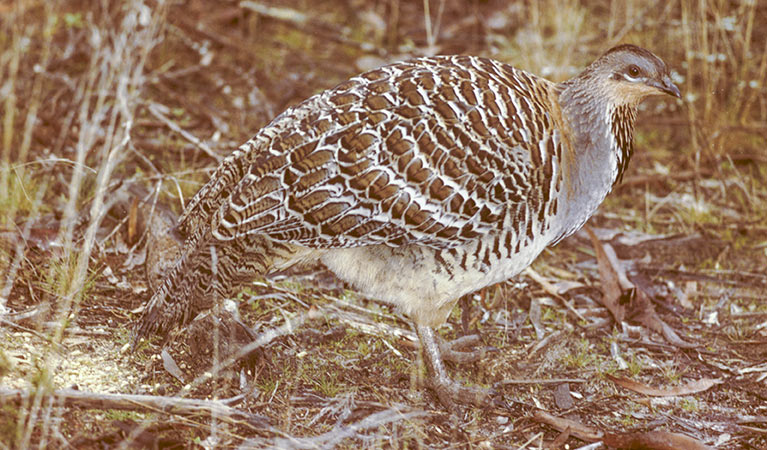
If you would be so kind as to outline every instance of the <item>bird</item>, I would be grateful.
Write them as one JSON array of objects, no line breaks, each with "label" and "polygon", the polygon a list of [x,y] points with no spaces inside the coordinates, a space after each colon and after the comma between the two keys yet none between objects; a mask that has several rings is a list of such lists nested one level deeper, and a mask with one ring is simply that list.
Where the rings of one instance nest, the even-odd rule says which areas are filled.
[{"label": "bird", "polygon": [[443,360],[444,349],[434,329],[444,323],[459,297],[518,275],[546,248],[581,228],[625,172],[633,151],[633,134],[638,105],[649,95],[664,94],[682,98],[666,64],[650,51],[629,43],[609,49],[575,76],[559,84],[496,60],[470,55],[428,56],[391,64],[359,74],[284,111],[224,159],[184,209],[174,230],[183,242],[179,258],[150,299],[134,329],[134,342],[144,337],[167,334],[256,279],[301,263],[318,261],[363,296],[394,305],[414,322],[426,364],[429,385],[443,404],[486,404],[493,390],[463,385],[450,377]]}]

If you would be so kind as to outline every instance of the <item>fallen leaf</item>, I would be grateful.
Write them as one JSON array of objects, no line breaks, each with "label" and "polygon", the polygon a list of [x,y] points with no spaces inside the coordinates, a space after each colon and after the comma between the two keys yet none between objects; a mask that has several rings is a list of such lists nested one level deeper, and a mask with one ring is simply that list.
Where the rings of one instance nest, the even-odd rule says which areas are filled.
[{"label": "fallen leaf", "polygon": [[136,243],[138,239],[139,234],[138,229],[138,211],[139,199],[135,197],[132,200],[131,205],[129,211],[128,220],[127,235],[127,242],[132,245]]},{"label": "fallen leaf", "polygon": [[166,349],[163,349],[161,353],[163,364],[164,369],[174,377],[182,383],[186,383],[182,372],[172,357],[167,351]]},{"label": "fallen leaf", "polygon": [[610,311],[617,323],[621,323],[625,316],[625,306],[621,305],[620,302],[623,292],[617,271],[605,252],[604,246],[593,231],[588,227],[584,227],[591,239],[595,251],[602,288],[603,295],[602,302],[606,308]]},{"label": "fallen leaf", "polygon": [[545,335],[545,329],[541,322],[541,318],[542,314],[540,302],[538,298],[532,298],[529,311],[529,318],[534,328],[536,333],[537,339],[542,339]]},{"label": "fallen leaf", "polygon": [[554,416],[542,410],[537,410],[533,416],[534,420],[551,426],[561,432],[565,431],[569,428],[571,435],[579,439],[591,442],[599,440],[603,438],[603,432],[597,429],[573,420],[560,417]]},{"label": "fallen leaf", "polygon": [[680,348],[694,348],[698,345],[694,343],[689,343],[681,339],[674,329],[663,321],[658,315],[652,302],[647,294],[640,288],[636,288],[635,295],[628,317],[632,320],[637,322],[649,329],[663,335],[666,340],[671,344]]},{"label": "fallen leaf", "polygon": [[558,408],[565,410],[572,408],[575,404],[570,391],[569,383],[562,383],[555,388],[554,395],[555,403]]},{"label": "fallen leaf", "polygon": [[[697,344],[689,343],[681,339],[674,329],[665,323],[658,315],[650,298],[644,290],[629,279],[626,269],[609,244],[603,244],[589,227],[584,227],[591,238],[595,251],[603,292],[602,303],[611,313],[618,324],[626,318],[639,323],[651,330],[663,335],[669,343],[681,348],[695,348]],[[631,292],[633,295],[630,302],[625,302],[625,292]],[[627,310],[627,303],[630,309]]]},{"label": "fallen leaf", "polygon": [[650,396],[677,396],[688,395],[704,391],[718,384],[722,383],[722,379],[715,379],[705,378],[698,380],[692,381],[684,385],[665,388],[657,388],[635,381],[620,377],[615,377],[606,373],[607,378],[619,385],[627,389]]},{"label": "fallen leaf", "polygon": [[606,432],[603,441],[607,446],[630,450],[712,450],[713,448],[706,445],[698,440],[682,434],[660,431],[651,431],[647,432],[612,434]]}]

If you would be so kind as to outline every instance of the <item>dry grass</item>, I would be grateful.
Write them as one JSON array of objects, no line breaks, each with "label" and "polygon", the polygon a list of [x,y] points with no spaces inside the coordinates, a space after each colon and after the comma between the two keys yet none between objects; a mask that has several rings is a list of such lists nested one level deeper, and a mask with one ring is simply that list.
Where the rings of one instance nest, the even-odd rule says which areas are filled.
[{"label": "dry grass", "polygon": [[[6,255],[0,310],[4,310],[14,284],[25,282],[16,276],[42,204],[48,205],[58,219],[58,231],[47,244],[55,248],[47,264],[37,269],[43,272],[38,288],[47,295],[45,307],[52,311],[54,327],[47,334],[37,371],[29,382],[40,394],[53,387],[57,347],[61,344],[66,327],[75,319],[94,276],[91,265],[93,253],[103,251],[97,236],[109,207],[107,195],[115,180],[115,172],[130,151],[135,115],[145,81],[145,61],[157,41],[164,18],[163,8],[152,9],[140,2],[127,3],[113,10],[69,12],[63,2],[22,2],[11,7],[3,26],[9,49],[3,56],[6,84],[4,88],[3,157],[0,167],[0,197],[8,200],[3,226],[10,232],[20,224],[25,230],[12,241],[17,243]],[[43,406],[41,394],[20,409],[13,444],[21,448],[30,447],[33,434],[43,448],[51,437],[50,406]],[[48,140],[41,147],[32,148],[34,130],[45,120],[51,121],[59,142]],[[51,50],[55,46],[57,50],[74,52],[77,63],[63,69],[51,67]],[[51,101],[51,95],[62,95],[67,107],[42,116],[42,108],[57,109],[57,104]],[[51,183],[48,177],[59,178]],[[54,118],[51,114],[65,114]]]},{"label": "dry grass", "polygon": [[[685,97],[681,103],[648,103],[641,119],[633,173],[596,222],[607,227],[703,236],[704,245],[682,251],[654,249],[652,254],[668,268],[727,279],[731,287],[764,273],[767,224],[767,10],[765,3],[693,0],[655,1],[425,2],[324,2],[320,5],[292,0],[270,18],[228,1],[212,9],[205,2],[28,0],[0,4],[0,319],[0,386],[22,386],[34,393],[26,403],[0,407],[0,448],[61,447],[92,432],[120,442],[123,436],[103,420],[143,422],[130,432],[139,440],[143,432],[207,446],[241,444],[284,447],[387,446],[520,445],[543,428],[527,419],[531,406],[540,403],[544,386],[515,391],[518,401],[505,415],[469,410],[451,417],[420,396],[419,373],[405,320],[384,310],[372,315],[346,303],[342,291],[315,289],[318,280],[286,286],[280,295],[256,286],[244,314],[266,329],[280,330],[286,316],[307,318],[306,303],[318,303],[327,323],[274,340],[251,371],[253,392],[246,406],[271,418],[273,428],[233,427],[207,417],[187,422],[161,415],[82,412],[49,404],[44,392],[68,386],[60,374],[62,359],[87,365],[114,352],[114,365],[133,391],[219,397],[237,392],[240,372],[220,367],[227,375],[208,383],[213,374],[197,374],[204,358],[180,344],[172,350],[191,376],[187,387],[171,378],[152,357],[122,353],[135,308],[147,295],[140,267],[144,242],[136,209],[155,204],[151,192],[176,211],[198,187],[215,158],[240,143],[282,109],[357,72],[364,58],[391,60],[424,53],[463,52],[493,56],[555,80],[565,79],[611,45],[629,41],[651,48],[669,62]],[[616,370],[609,350],[623,338],[584,330],[561,306],[545,302],[543,319],[551,338],[544,351],[525,354],[538,342],[526,317],[529,295],[546,296],[531,283],[501,288],[498,310],[483,304],[472,306],[474,322],[504,356],[458,373],[467,380],[487,384],[522,373],[539,378],[567,367],[573,377],[588,377],[591,399],[615,393],[599,374]],[[672,287],[696,304],[689,316],[717,341],[763,343],[763,293],[687,279]],[[549,254],[537,265],[552,278],[595,280],[584,244],[576,239],[555,259]],[[676,379],[679,357],[629,350],[626,356],[635,372]],[[617,412],[598,400],[582,415],[609,429],[632,429],[641,414],[629,411],[639,403]],[[683,417],[720,423],[724,418],[705,416],[689,401],[669,408]],[[766,393],[763,387],[721,396],[724,407],[738,409],[734,396],[745,395],[750,403]],[[766,444],[756,433],[738,435],[722,447]],[[76,334],[91,327],[105,332],[95,346]],[[115,383],[112,372],[100,386],[107,392]],[[708,314],[726,314],[719,329]],[[355,332],[330,333],[340,324]],[[619,414],[620,422],[594,418]],[[697,398],[710,408],[717,398]],[[583,331],[582,341],[563,338]]]}]

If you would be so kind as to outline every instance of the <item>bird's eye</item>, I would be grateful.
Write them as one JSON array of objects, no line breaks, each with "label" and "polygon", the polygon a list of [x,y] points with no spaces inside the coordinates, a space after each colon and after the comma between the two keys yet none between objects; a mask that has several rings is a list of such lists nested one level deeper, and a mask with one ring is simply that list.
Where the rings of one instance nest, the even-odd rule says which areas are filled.
[{"label": "bird's eye", "polygon": [[640,71],[639,67],[635,65],[632,65],[628,67],[627,72],[630,76],[635,77],[639,76],[640,72]]}]

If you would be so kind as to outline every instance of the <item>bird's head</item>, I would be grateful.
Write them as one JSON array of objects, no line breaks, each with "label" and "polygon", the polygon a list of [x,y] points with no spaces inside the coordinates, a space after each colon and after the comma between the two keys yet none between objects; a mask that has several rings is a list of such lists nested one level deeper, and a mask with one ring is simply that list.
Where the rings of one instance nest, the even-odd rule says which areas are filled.
[{"label": "bird's head", "polygon": [[661,59],[649,51],[631,44],[623,44],[610,49],[588,67],[581,73],[593,81],[597,82],[615,105],[636,105],[644,98],[651,95],[666,94],[681,98],[680,91],[670,78],[669,69]]}]

